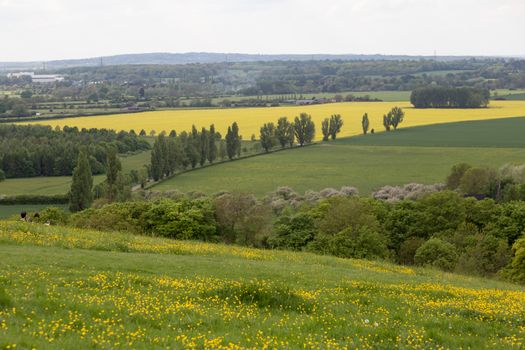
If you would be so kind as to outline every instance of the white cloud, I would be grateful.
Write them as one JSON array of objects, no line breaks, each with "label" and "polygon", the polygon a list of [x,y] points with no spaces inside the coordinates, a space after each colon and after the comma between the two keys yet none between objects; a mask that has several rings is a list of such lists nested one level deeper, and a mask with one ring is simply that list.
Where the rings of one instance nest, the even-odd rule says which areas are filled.
[{"label": "white cloud", "polygon": [[200,51],[262,53],[359,53],[432,54],[436,49],[439,54],[525,55],[525,41],[521,38],[525,32],[525,1],[519,0],[394,0],[190,0],[0,0],[0,30],[3,48],[0,52],[0,61],[13,60],[40,60],[81,57],[137,52],[177,52]]}]

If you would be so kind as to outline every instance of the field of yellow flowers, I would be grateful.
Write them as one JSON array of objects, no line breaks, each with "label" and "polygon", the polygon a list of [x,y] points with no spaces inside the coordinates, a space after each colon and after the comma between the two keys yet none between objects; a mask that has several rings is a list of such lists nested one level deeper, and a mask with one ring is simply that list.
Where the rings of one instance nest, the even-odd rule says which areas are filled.
[{"label": "field of yellow flowers", "polygon": [[341,114],[345,122],[340,135],[341,137],[357,135],[361,133],[361,119],[364,112],[368,113],[370,120],[370,128],[379,131],[383,129],[382,118],[392,107],[397,106],[404,108],[406,113],[405,120],[401,127],[414,126],[472,120],[481,120],[521,116],[525,116],[525,101],[491,101],[490,108],[478,109],[413,109],[409,102],[366,102],[340,103],[306,106],[222,109],[171,110],[128,114],[59,119],[36,122],[42,124],[62,127],[66,125],[82,128],[105,128],[119,130],[133,130],[137,132],[143,129],[149,133],[152,129],[157,132],[175,130],[180,131],[190,131],[192,125],[196,125],[199,129],[214,123],[218,131],[225,135],[228,125],[237,120],[244,139],[249,139],[253,133],[258,138],[260,127],[267,122],[276,122],[279,117],[286,116],[291,119],[303,112],[310,113],[317,126],[317,138],[322,139],[320,127],[323,119],[333,114]]},{"label": "field of yellow flowers", "polygon": [[428,270],[397,266],[386,263],[339,259],[308,254],[250,249],[213,244],[171,241],[162,239],[0,221],[0,349],[319,349],[518,349],[524,347],[525,327],[525,290],[517,286],[489,280],[470,278]]}]

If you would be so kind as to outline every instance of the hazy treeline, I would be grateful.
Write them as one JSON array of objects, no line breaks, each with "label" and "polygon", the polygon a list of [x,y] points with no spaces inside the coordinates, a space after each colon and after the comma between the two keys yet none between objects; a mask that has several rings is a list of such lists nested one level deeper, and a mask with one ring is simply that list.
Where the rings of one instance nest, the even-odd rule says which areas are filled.
[{"label": "hazy treeline", "polygon": [[119,153],[135,152],[150,149],[150,144],[133,133],[123,131],[119,132],[103,129],[79,129],[75,127],[68,127],[53,129],[48,126],[30,126],[0,125],[0,167],[8,178],[42,176],[71,176],[76,163],[80,147],[85,146],[89,155],[89,160],[93,174],[99,174],[105,172],[105,166],[108,150],[114,148]]},{"label": "hazy treeline", "polygon": [[476,108],[485,107],[489,104],[490,92],[488,89],[464,88],[457,88],[434,86],[418,88],[412,91],[410,101],[417,108]]},{"label": "hazy treeline", "polygon": [[[68,76],[65,81],[54,84],[39,86],[31,86],[25,79],[14,79],[0,78],[0,85],[22,87],[29,87],[35,91],[33,95],[50,96],[51,100],[62,101],[69,99],[78,100],[97,100],[124,101],[129,98],[154,100],[158,98],[176,105],[176,99],[183,97],[217,97],[234,94],[247,95],[258,95],[355,91],[413,90],[418,87],[433,84],[442,86],[459,87],[465,86],[485,89],[506,88],[525,88],[525,65],[523,60],[466,59],[455,61],[443,62],[428,60],[416,60],[394,61],[390,60],[354,61],[289,61],[166,65],[138,65],[70,68],[55,71]],[[209,104],[203,102],[197,104],[204,105]]]}]

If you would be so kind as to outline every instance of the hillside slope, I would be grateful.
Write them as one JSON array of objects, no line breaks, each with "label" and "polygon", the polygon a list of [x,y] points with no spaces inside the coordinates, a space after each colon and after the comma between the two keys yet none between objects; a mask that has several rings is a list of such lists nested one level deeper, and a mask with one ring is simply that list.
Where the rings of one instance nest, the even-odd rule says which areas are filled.
[{"label": "hillside slope", "polygon": [[0,348],[60,349],[65,348],[102,349],[219,348],[226,349],[295,348],[342,349],[443,348],[508,349],[522,347],[525,334],[525,290],[515,285],[381,263],[317,256],[309,254],[258,250],[201,243],[182,242],[112,233],[106,233],[4,222],[0,228]]}]

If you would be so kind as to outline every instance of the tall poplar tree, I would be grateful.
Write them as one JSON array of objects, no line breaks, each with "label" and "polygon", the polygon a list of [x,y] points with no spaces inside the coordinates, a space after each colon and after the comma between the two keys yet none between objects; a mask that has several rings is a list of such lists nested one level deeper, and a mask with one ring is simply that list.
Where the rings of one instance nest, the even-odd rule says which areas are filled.
[{"label": "tall poplar tree", "polygon": [[92,187],[93,189],[93,180],[91,168],[86,150],[81,148],[77,161],[77,164],[73,172],[72,183],[69,195],[69,208],[71,212],[76,212],[81,211],[90,207],[93,200]]},{"label": "tall poplar tree", "polygon": [[216,133],[214,124],[213,123],[210,127],[208,138],[208,144],[209,142],[208,149],[208,160],[210,164],[214,162],[217,157],[217,152],[218,152],[216,143],[217,135]]},{"label": "tall poplar tree", "polygon": [[117,182],[119,174],[122,170],[122,166],[120,161],[117,156],[117,152],[115,148],[111,148],[108,152],[107,157],[106,172],[107,194],[107,198],[110,203],[116,200],[118,193]]}]

